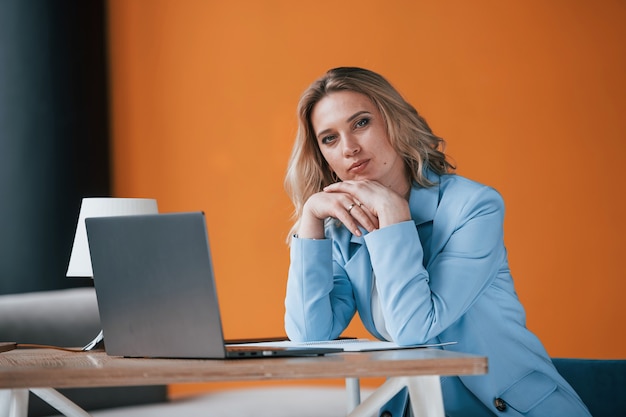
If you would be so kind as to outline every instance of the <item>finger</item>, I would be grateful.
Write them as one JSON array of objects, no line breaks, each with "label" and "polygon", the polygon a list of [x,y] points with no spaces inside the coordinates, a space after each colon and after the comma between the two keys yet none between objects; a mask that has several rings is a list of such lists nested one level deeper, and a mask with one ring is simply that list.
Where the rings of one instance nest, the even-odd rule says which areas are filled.
[{"label": "finger", "polygon": [[[347,196],[348,200],[344,198],[335,202],[333,211],[335,212],[333,216],[338,220],[349,230],[356,236],[360,236],[363,234],[360,228],[370,231],[372,223],[362,211],[358,204]],[[365,224],[361,224],[361,219],[365,220]],[[357,214],[358,210],[361,212]]]},{"label": "finger", "polygon": [[337,219],[352,233],[357,236],[361,236],[363,234],[359,228],[360,224],[346,209],[343,212],[337,215]]},{"label": "finger", "polygon": [[379,225],[378,222],[378,218],[371,213],[365,206],[356,203],[348,213],[365,229],[369,232],[378,229]]},{"label": "finger", "polygon": [[[348,195],[358,203],[367,203],[372,204],[377,199],[382,197],[388,191],[385,189],[380,190],[380,185],[375,182],[363,180],[364,181],[347,181],[339,183],[335,183],[324,188],[323,192],[330,193],[343,193]],[[371,209],[373,207],[367,206]]]},{"label": "finger", "polygon": [[324,187],[323,191],[330,192],[348,192],[348,190],[352,189],[351,185],[353,185],[353,181],[340,181],[342,182],[337,182]]}]

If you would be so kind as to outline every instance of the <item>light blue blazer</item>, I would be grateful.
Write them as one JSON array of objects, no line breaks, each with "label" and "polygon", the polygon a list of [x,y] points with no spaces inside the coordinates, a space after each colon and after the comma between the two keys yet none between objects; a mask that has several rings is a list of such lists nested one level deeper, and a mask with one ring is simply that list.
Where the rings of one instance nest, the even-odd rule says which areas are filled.
[{"label": "light blue blazer", "polygon": [[487,415],[505,412],[509,415],[589,416],[586,408],[575,392],[557,372],[538,338],[526,328],[524,310],[516,294],[508,264],[503,235],[504,204],[500,194],[493,189],[457,175],[439,176],[428,170],[427,177],[437,185],[427,188],[414,185],[409,202],[412,220],[389,226],[358,237],[334,220],[326,224],[326,239],[319,240],[292,238],[291,258],[285,303],[285,328],[290,339],[298,341],[330,340],[339,337],[357,312],[369,332],[379,339],[383,338],[376,329],[372,315],[371,298],[374,273],[386,327],[393,341],[402,345],[455,341],[459,343],[444,348],[488,356],[489,370],[488,375],[455,378],[455,383],[442,383],[446,413],[453,416],[457,409],[461,415],[472,415],[471,408],[482,408],[474,415]]}]

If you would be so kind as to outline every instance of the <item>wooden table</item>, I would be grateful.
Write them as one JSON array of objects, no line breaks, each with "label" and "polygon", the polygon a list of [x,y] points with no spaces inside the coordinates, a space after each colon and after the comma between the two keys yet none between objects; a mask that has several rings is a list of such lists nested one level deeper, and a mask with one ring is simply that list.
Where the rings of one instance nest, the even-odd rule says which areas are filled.
[{"label": "wooden table", "polygon": [[103,351],[71,352],[48,349],[21,349],[0,353],[0,400],[0,415],[19,416],[25,415],[29,390],[41,397],[67,416],[90,416],[52,388],[154,385],[177,383],[246,380],[266,380],[389,377],[385,383],[350,413],[352,417],[370,416],[404,386],[408,387],[415,416],[444,416],[439,376],[483,374],[487,372],[487,358],[436,349],[422,348],[371,352],[331,354],[317,357],[219,360],[124,358],[107,356]]}]

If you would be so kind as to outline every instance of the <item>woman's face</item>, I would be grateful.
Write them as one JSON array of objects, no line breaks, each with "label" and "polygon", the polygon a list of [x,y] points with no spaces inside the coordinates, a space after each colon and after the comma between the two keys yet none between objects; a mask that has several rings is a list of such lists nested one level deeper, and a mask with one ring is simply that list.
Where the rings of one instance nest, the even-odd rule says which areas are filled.
[{"label": "woman's face", "polygon": [[405,192],[408,179],[403,160],[390,144],[385,123],[378,109],[366,95],[350,91],[340,91],[328,94],[313,107],[310,117],[317,143],[322,154],[331,168],[341,180],[374,180],[399,192]]}]

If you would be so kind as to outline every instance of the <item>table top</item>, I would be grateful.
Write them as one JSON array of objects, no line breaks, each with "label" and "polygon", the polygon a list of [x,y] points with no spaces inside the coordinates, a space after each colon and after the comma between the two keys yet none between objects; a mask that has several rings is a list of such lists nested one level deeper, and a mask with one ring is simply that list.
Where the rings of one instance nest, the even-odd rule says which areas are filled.
[{"label": "table top", "polygon": [[383,377],[433,375],[459,375],[482,374],[487,373],[487,358],[444,350],[419,348],[370,352],[328,354],[323,356],[311,357],[235,359],[218,360],[214,359],[170,359],[126,358],[109,356],[103,351],[72,352],[49,349],[19,349],[0,353],[0,388],[22,388],[51,387],[56,388],[110,386],[154,385],[177,383],[246,380],[309,379]]}]

